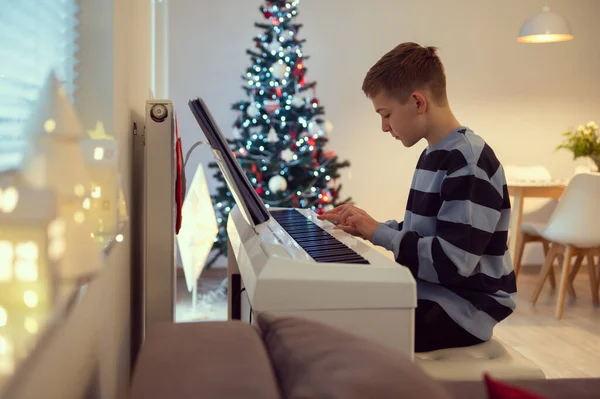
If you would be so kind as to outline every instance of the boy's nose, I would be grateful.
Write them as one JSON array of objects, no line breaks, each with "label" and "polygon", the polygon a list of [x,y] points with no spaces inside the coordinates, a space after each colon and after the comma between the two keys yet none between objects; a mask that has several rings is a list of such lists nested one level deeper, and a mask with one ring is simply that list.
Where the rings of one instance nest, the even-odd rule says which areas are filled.
[{"label": "boy's nose", "polygon": [[388,125],[390,124],[384,123],[382,125],[382,131],[385,132],[390,132],[391,130],[390,126]]}]

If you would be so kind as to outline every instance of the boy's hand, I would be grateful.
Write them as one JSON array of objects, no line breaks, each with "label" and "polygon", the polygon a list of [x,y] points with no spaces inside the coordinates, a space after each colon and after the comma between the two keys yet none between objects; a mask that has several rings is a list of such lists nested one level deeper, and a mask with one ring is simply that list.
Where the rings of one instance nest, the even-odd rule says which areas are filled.
[{"label": "boy's hand", "polygon": [[374,232],[380,223],[374,219],[363,210],[352,205],[345,204],[326,212],[318,216],[318,219],[323,220],[328,220],[337,224],[336,229],[340,229],[350,234],[364,238],[370,241],[372,238]]}]

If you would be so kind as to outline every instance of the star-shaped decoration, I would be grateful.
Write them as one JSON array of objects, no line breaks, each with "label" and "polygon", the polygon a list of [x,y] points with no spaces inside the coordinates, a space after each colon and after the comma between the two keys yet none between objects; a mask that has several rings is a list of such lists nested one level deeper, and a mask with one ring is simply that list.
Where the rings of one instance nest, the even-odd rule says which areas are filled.
[{"label": "star-shaped decoration", "polygon": [[281,47],[281,44],[279,40],[278,39],[277,35],[274,35],[272,39],[272,40],[268,46],[269,50],[273,53],[273,52],[277,52]]},{"label": "star-shaped decoration", "polygon": [[91,139],[98,140],[114,140],[114,137],[107,134],[104,127],[103,122],[99,121],[97,121],[96,125],[94,130],[88,130],[87,132]]},{"label": "star-shaped decoration", "polygon": [[281,159],[288,163],[292,161],[294,156],[294,152],[288,148],[281,152]]}]

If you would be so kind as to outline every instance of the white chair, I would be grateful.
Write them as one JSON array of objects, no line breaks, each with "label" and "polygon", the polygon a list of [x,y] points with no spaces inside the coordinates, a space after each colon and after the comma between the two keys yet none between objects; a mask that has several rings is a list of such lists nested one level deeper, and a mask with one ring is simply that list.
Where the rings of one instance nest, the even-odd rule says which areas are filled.
[{"label": "white chair", "polygon": [[[593,304],[598,307],[599,301],[599,284],[594,257],[600,254],[600,209],[598,202],[600,195],[600,173],[581,173],[575,175],[567,186],[560,200],[547,225],[542,228],[531,231],[531,234],[536,234],[551,244],[540,274],[532,299],[532,303],[536,303],[545,281],[552,271],[554,260],[564,254],[564,257],[555,314],[558,319],[562,317],[566,292],[585,256],[587,260]],[[576,257],[575,263],[571,266],[572,257]]]},{"label": "white chair", "polygon": [[[528,234],[531,230],[544,225],[548,220],[556,206],[557,201],[553,199],[537,198],[526,198],[523,204],[523,217],[520,231],[510,232],[508,234],[514,234],[518,239],[516,252],[514,262],[515,275],[518,276],[522,262],[526,244],[534,242],[541,242],[543,247],[544,259],[548,251],[548,243],[536,234]],[[550,182],[552,177],[548,169],[541,165],[522,166],[510,165],[504,167],[505,178],[509,183],[514,182]],[[555,281],[554,274],[550,274],[550,282],[552,287],[555,288]]]}]

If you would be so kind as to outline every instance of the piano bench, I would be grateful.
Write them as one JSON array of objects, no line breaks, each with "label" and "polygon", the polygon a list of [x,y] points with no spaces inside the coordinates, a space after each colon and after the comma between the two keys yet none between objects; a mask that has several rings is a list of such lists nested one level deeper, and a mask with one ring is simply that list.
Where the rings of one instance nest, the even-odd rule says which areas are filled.
[{"label": "piano bench", "polygon": [[428,374],[437,380],[454,381],[458,380],[465,381],[481,381],[483,373],[487,373],[493,378],[508,380],[521,380],[542,379],[546,378],[543,372],[538,366],[510,347],[493,337],[490,341],[469,347],[444,349],[429,352],[415,353],[415,362]]}]

